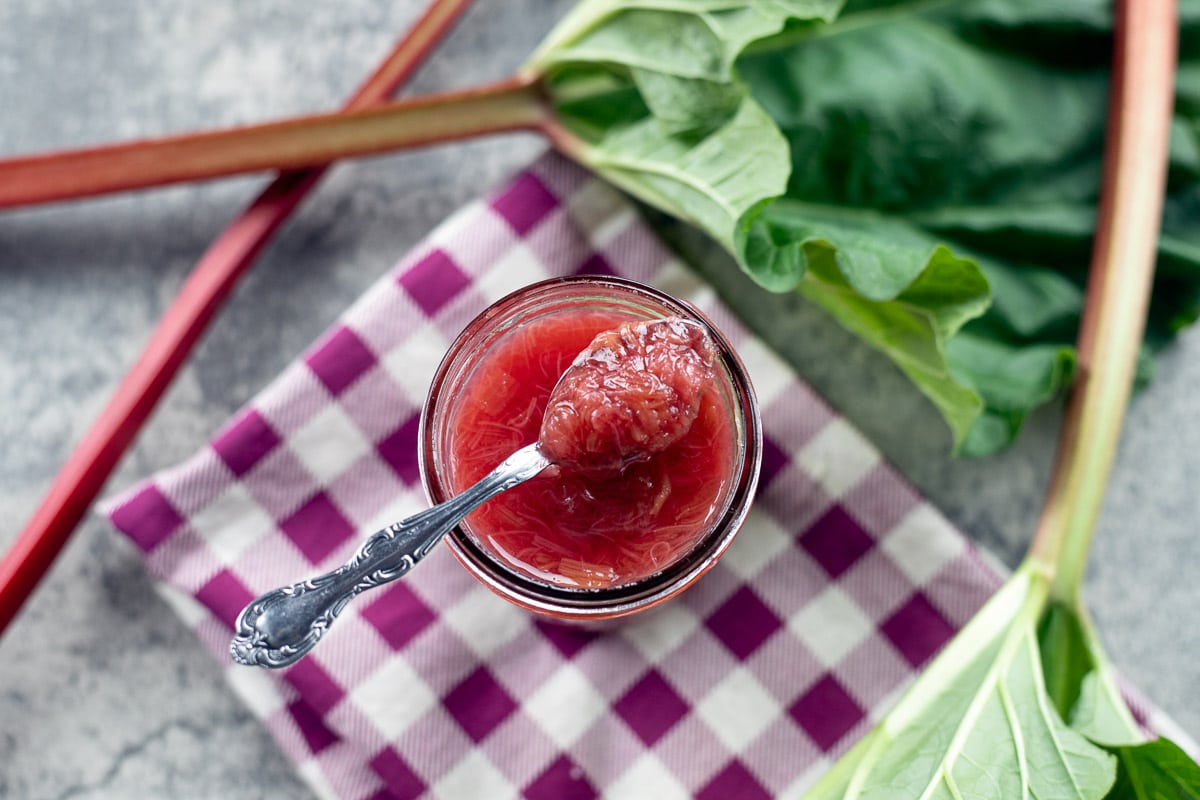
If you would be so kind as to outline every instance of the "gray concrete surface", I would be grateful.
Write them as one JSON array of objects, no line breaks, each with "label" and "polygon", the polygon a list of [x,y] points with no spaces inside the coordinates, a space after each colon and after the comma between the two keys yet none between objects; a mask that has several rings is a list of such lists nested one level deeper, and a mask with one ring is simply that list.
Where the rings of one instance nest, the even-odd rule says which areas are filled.
[{"label": "gray concrete surface", "polygon": [[[217,667],[154,593],[132,549],[93,517],[79,529],[51,574],[0,643],[0,798],[303,797],[310,795],[263,731],[224,686]],[[334,107],[379,58],[422,5],[416,1],[308,3],[184,0],[158,5],[107,0],[16,0],[0,4],[0,155],[245,122]],[[72,448],[95,417],[202,250],[262,183],[257,177],[0,214],[0,547],[12,541]],[[283,231],[227,307],[110,484],[110,491],[188,455],[400,255],[442,218],[539,152],[543,144],[529,135],[510,137],[342,165]],[[1200,734],[1198,605],[1200,430],[1192,394],[1200,382],[1200,334],[1192,333],[1165,356],[1158,379],[1132,409],[1097,540],[1087,595],[1116,662],[1193,734]],[[1021,556],[1041,499],[1057,423],[1054,411],[1038,414],[1015,449],[983,463],[953,461],[941,422],[893,369],[817,313],[786,297],[756,299],[789,312],[777,336],[805,360],[805,374],[961,527],[1011,565]],[[497,78],[517,66],[569,2],[512,1],[480,3],[412,83],[412,91],[433,91]],[[741,282],[721,272],[723,286]]]}]

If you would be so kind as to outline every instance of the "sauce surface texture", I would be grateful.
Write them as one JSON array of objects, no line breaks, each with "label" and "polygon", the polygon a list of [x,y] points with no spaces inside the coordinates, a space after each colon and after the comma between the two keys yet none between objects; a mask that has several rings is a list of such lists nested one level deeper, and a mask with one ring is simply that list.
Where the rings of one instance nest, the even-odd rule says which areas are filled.
[{"label": "sauce surface texture", "polygon": [[[624,585],[660,572],[688,553],[722,511],[736,451],[735,428],[715,385],[702,348],[712,346],[701,330],[698,344],[692,323],[676,322],[674,329],[656,325],[639,335],[640,320],[605,309],[562,310],[526,323],[492,347],[476,367],[451,412],[448,448],[452,492],[462,492],[515,450],[535,440],[558,466],[486,503],[467,518],[471,529],[482,546],[515,571],[553,585],[596,589]],[[555,386],[577,357],[600,359],[594,368],[575,370],[576,382],[565,382],[554,401],[558,411],[546,414]],[[599,431],[600,441],[587,442],[588,430]]]}]

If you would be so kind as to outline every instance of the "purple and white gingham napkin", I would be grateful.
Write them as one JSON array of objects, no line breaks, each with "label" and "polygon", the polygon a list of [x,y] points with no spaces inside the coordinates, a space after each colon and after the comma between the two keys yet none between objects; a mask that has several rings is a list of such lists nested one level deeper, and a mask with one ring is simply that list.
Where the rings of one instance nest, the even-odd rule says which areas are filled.
[{"label": "purple and white gingham napkin", "polygon": [[[138,547],[164,595],[227,668],[228,679],[320,796],[356,800],[380,798],[685,798],[746,800],[798,795],[881,716],[897,693],[1000,584],[999,573],[852,428],[756,339],[665,249],[616,191],[563,158],[545,156],[498,193],[456,213],[386,275],[321,339],[187,462],[149,478],[106,504],[103,511]],[[340,564],[375,529],[426,507],[416,468],[419,410],[436,365],[458,331],[486,305],[524,284],[573,273],[614,274],[643,281],[698,304],[728,334],[749,368],[761,402],[766,438],[760,493],[746,525],[724,560],[695,587],[657,612],[601,634],[544,621],[503,602],[469,577],[445,549],[436,550],[410,577],[353,602],[314,653],[282,673],[235,666],[227,655],[232,623],[254,595]]]}]

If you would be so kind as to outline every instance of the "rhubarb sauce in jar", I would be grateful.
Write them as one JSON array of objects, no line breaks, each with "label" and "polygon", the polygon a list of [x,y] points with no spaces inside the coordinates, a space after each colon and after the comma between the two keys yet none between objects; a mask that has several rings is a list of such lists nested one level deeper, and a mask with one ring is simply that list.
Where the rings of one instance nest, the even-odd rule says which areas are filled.
[{"label": "rhubarb sauce in jar", "polygon": [[422,479],[431,502],[440,503],[471,486],[517,449],[536,441],[555,464],[539,476],[485,503],[447,536],[450,548],[467,569],[492,590],[525,609],[566,620],[607,620],[652,607],[685,589],[717,562],[743,522],[756,487],[761,453],[761,429],[753,391],[741,362],[722,334],[695,308],[647,286],[616,278],[586,276],[545,281],[523,288],[492,305],[466,327],[443,359],[427,397],[420,434]]}]

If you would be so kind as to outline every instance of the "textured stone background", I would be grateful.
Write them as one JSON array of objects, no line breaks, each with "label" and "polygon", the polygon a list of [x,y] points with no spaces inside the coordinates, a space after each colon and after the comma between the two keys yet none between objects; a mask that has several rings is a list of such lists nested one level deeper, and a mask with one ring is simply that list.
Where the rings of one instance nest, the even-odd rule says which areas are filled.
[{"label": "textured stone background", "polygon": [[[153,592],[131,548],[96,519],[82,525],[43,586],[0,642],[0,798],[305,797],[308,791],[223,683],[217,667]],[[420,10],[416,0],[295,4],[278,0],[182,0],[160,5],[106,0],[11,0],[0,4],[0,156],[231,124],[335,107]],[[70,450],[91,423],[202,250],[263,182],[248,178],[0,214],[0,547],[12,541]],[[512,136],[340,166],[278,237],[228,305],[109,486],[118,488],[190,454],[403,252],[446,215],[523,164],[543,148],[531,135]],[[1200,426],[1192,393],[1200,381],[1200,334],[1191,333],[1163,359],[1158,380],[1133,405],[1097,542],[1087,595],[1116,662],[1192,733],[1200,734],[1197,676],[1200,539],[1194,522],[1200,515]],[[1053,411],[1036,415],[1018,446],[998,459],[963,463],[947,458],[948,437],[930,407],[889,366],[818,314],[788,298],[760,297],[717,258],[708,267],[723,290],[783,313],[771,316],[774,337],[806,363],[805,375],[966,531],[1012,566],[1022,553],[1041,499],[1058,418]],[[410,91],[425,92],[492,80],[513,70],[566,8],[569,0],[481,2],[415,79]]]}]

